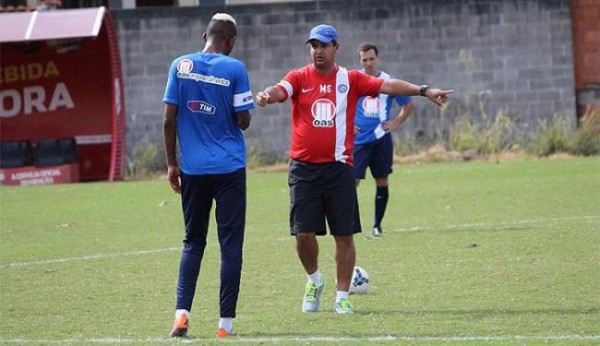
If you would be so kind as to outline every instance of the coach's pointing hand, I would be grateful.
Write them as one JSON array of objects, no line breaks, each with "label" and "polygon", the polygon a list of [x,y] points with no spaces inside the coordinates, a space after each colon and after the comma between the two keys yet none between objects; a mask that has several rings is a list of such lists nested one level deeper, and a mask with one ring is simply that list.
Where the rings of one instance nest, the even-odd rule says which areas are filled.
[{"label": "coach's pointing hand", "polygon": [[279,87],[275,86],[269,86],[264,91],[258,92],[255,99],[257,104],[262,107],[267,106],[265,105],[279,102],[283,102],[287,97],[287,96]]},{"label": "coach's pointing hand", "polygon": [[426,90],[425,95],[429,100],[433,102],[439,106],[441,106],[445,103],[446,103],[450,94],[454,93],[454,90],[445,90],[434,88],[430,88]]}]

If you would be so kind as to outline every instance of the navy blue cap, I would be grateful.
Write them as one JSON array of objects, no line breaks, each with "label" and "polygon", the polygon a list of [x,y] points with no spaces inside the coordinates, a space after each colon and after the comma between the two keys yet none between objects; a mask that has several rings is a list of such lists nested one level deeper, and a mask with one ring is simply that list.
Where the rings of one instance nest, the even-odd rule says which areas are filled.
[{"label": "navy blue cap", "polygon": [[307,43],[312,40],[317,40],[324,43],[329,43],[337,40],[338,35],[337,31],[333,26],[324,24],[320,24],[311,29],[308,40],[305,42]]}]

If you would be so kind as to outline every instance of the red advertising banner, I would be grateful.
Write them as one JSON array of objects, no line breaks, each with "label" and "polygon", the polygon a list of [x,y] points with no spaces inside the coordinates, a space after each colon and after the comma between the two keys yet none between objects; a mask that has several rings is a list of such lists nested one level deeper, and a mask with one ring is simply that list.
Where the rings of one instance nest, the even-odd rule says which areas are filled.
[{"label": "red advertising banner", "polygon": [[43,167],[35,167],[31,166],[15,168],[0,169],[0,185],[30,185],[53,184],[58,184],[62,183],[75,182],[79,181],[79,169],[78,164],[66,164],[66,165]]}]

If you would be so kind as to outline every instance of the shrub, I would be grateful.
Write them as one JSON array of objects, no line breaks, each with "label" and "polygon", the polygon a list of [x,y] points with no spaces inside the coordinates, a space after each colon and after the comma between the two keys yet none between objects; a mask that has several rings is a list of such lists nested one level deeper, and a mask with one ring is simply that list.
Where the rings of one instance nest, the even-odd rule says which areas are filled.
[{"label": "shrub", "polygon": [[573,149],[575,154],[584,156],[599,155],[600,153],[600,108],[593,109],[589,107],[588,109],[581,118],[579,123],[579,127],[573,143]]},{"label": "shrub", "polygon": [[[510,117],[506,115],[504,110],[497,111],[494,117],[490,118],[485,109],[485,100],[489,93],[485,92],[479,92],[476,97],[478,117],[473,117],[471,113],[474,107],[470,107],[468,102],[465,103],[465,107],[459,111],[459,117],[458,121],[450,126],[450,132],[449,145],[451,149],[459,152],[474,151],[481,154],[497,154],[512,146],[514,141],[520,138],[517,128]],[[476,124],[473,120],[479,120]]]},{"label": "shrub", "polygon": [[162,147],[159,148],[156,144],[146,143],[139,143],[132,149],[132,158],[128,165],[128,174],[131,176],[145,176],[161,172],[166,172],[166,168],[165,164],[166,160],[166,155]]},{"label": "shrub", "polygon": [[463,114],[456,124],[451,125],[450,138],[450,148],[459,152],[464,152],[470,150],[474,150],[479,151],[480,143],[480,137],[479,132],[477,128],[465,114]]},{"label": "shrub", "polygon": [[422,150],[422,146],[418,144],[416,139],[414,136],[410,136],[401,137],[397,135],[393,135],[394,147],[394,151],[395,155],[400,156],[406,156],[415,154]]},{"label": "shrub", "polygon": [[548,156],[557,153],[566,153],[571,152],[573,140],[574,140],[574,132],[571,123],[572,116],[566,112],[553,117],[550,122],[546,120],[541,121],[537,129],[531,134],[530,152],[538,156]]}]

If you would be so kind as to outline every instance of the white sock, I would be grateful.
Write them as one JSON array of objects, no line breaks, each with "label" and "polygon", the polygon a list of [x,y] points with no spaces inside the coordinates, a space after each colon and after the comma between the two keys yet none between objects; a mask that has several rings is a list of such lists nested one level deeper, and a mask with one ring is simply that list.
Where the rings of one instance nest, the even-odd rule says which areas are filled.
[{"label": "white sock", "polygon": [[336,302],[338,302],[342,299],[347,299],[349,294],[349,292],[347,291],[338,291],[340,290],[336,291]]},{"label": "white sock", "polygon": [[188,310],[182,309],[177,309],[175,313],[175,319],[177,320],[180,316],[185,314],[189,319],[189,314],[190,314]]},{"label": "white sock", "polygon": [[312,274],[307,274],[308,277],[311,281],[317,285],[320,285],[321,283],[321,274],[319,270],[318,269]]},{"label": "white sock", "polygon": [[225,330],[226,332],[231,333],[233,328],[232,326],[233,322],[233,318],[220,318],[218,327],[219,329],[221,328]]}]

